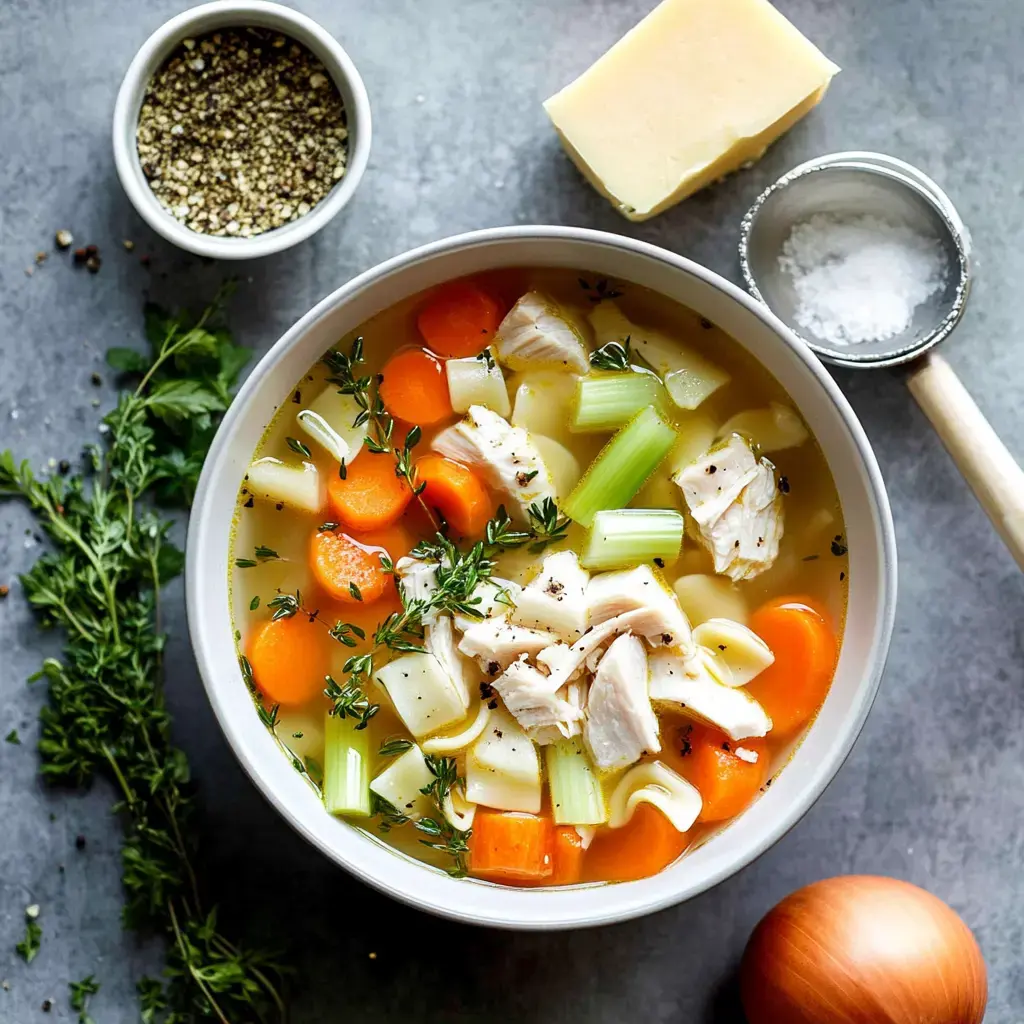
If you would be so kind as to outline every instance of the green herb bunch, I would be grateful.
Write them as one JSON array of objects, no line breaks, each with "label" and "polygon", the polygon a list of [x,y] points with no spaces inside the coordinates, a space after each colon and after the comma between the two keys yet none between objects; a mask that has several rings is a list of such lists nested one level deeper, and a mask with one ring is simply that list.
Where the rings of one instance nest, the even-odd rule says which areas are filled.
[{"label": "green herb bunch", "polygon": [[167,538],[173,521],[156,510],[158,505],[187,508],[194,495],[203,459],[248,353],[215,324],[219,301],[195,321],[146,309],[147,354],[120,347],[109,351],[108,363],[133,382],[103,421],[104,444],[89,447],[83,475],[44,478],[7,451],[0,454],[0,496],[21,498],[30,506],[53,546],[21,580],[26,595],[43,625],[59,627],[66,634],[63,655],[46,660],[37,676],[49,684],[48,702],[41,712],[41,772],[49,783],[84,787],[97,777],[108,778],[121,794],[117,806],[126,830],[122,854],[126,926],[162,934],[169,940],[165,979],[144,979],[139,985],[142,1019],[149,1024],[186,1024],[207,1019],[234,1024],[284,1016],[277,985],[281,969],[268,952],[237,946],[219,930],[216,909],[205,902],[197,872],[195,805],[185,753],[173,746],[162,684],[161,588],[182,570],[184,556]]}]

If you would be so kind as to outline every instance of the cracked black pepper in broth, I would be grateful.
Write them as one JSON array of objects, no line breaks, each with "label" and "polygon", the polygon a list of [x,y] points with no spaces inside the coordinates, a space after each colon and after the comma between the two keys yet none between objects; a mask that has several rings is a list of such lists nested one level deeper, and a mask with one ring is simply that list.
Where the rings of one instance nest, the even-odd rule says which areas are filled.
[{"label": "cracked black pepper in broth", "polygon": [[345,107],[337,88],[321,62],[307,48],[280,33],[260,28],[224,29],[182,42],[147,84],[137,128],[137,147],[143,171],[156,198],[180,223],[197,232],[211,235],[250,237],[287,224],[311,211],[344,175],[347,166],[348,136]]}]

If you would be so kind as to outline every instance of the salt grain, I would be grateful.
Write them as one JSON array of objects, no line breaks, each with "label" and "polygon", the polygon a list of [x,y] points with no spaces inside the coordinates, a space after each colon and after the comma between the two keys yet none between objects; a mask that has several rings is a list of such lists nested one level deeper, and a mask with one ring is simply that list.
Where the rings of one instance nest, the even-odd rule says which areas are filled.
[{"label": "salt grain", "polygon": [[840,216],[829,214],[817,214],[795,226],[783,246],[779,261],[780,268],[791,277],[798,301],[795,318],[798,325],[826,343],[845,345],[884,340],[899,335],[911,325],[915,310],[945,285],[946,269],[939,243],[904,224],[895,224],[873,215]]}]

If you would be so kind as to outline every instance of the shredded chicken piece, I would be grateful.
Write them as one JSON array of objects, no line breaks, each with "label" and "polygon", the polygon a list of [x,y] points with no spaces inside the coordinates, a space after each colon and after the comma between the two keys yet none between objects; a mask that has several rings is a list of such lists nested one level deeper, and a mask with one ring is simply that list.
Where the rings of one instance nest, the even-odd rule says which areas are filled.
[{"label": "shredded chicken piece", "polygon": [[679,471],[672,479],[682,490],[688,508],[699,529],[702,542],[714,558],[715,572],[727,575],[735,581],[753,578],[770,567],[777,557],[784,527],[781,495],[777,488],[774,465],[765,458],[757,459],[746,440],[735,432],[695,462]]},{"label": "shredded chicken piece", "polygon": [[470,704],[470,695],[480,681],[480,674],[475,664],[459,652],[456,646],[452,620],[449,615],[443,614],[435,617],[434,621],[426,626],[424,644],[425,649],[436,658],[455,686],[467,708]]},{"label": "shredded chicken piece", "polygon": [[589,694],[584,740],[596,766],[604,770],[622,768],[637,761],[646,752],[657,753],[660,749],[657,718],[652,709],[648,694],[647,659],[642,642],[631,634],[620,635],[611,645],[601,660]]},{"label": "shredded chicken piece", "polygon": [[523,655],[506,668],[503,674],[493,681],[492,686],[500,695],[506,707],[531,739],[541,745],[554,742],[563,737],[567,738],[579,733],[579,721],[584,717],[582,712],[551,686],[552,679],[528,664],[527,655]]},{"label": "shredded chicken piece", "polygon": [[473,405],[464,420],[441,431],[432,442],[433,449],[441,454],[479,470],[491,488],[507,496],[511,501],[510,514],[527,523],[529,507],[548,498],[555,500],[555,488],[545,463],[525,430],[511,425],[502,417],[483,406]]},{"label": "shredded chicken piece", "polygon": [[499,362],[513,370],[564,369],[581,375],[589,372],[589,359],[583,339],[584,325],[552,298],[540,292],[530,291],[523,295],[515,304],[499,326],[495,339]]},{"label": "shredded chicken piece", "polygon": [[646,624],[635,629],[653,646],[679,647],[686,655],[692,651],[692,637],[689,623],[674,594],[665,587],[648,566],[641,566],[634,569],[598,574],[591,579],[586,589],[586,601],[590,625],[597,625],[628,612],[643,610],[648,616]]},{"label": "shredded chicken piece", "polygon": [[523,655],[535,656],[558,640],[556,635],[549,632],[531,629],[510,623],[504,616],[487,618],[466,628],[458,647],[461,653],[476,660],[488,677],[495,677]]}]

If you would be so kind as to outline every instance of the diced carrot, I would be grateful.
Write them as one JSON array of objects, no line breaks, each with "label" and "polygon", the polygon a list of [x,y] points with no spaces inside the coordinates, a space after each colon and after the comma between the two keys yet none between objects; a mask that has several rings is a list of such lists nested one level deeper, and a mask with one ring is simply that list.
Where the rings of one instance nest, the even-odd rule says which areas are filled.
[{"label": "diced carrot", "polygon": [[270,702],[285,705],[298,705],[308,702],[322,692],[325,686],[325,677],[330,670],[330,647],[335,643],[321,624],[311,621],[301,613],[290,617],[263,622],[253,633],[249,640],[247,656],[251,667],[255,684]]},{"label": "diced carrot", "polygon": [[553,838],[553,868],[551,876],[543,884],[552,885],[568,885],[578,883],[581,879],[585,852],[579,832],[573,826],[555,826]]},{"label": "diced carrot", "polygon": [[392,576],[384,571],[379,555],[379,548],[367,547],[339,530],[317,531],[311,536],[310,559],[315,579],[332,598],[347,603],[363,602],[372,603],[382,596]]},{"label": "diced carrot", "polygon": [[[407,348],[395,354],[384,366],[379,391],[385,407],[393,417],[425,427],[437,424],[453,416],[444,364],[435,356],[422,348]],[[401,440],[396,431],[395,438]]]},{"label": "diced carrot", "polygon": [[483,532],[494,510],[494,506],[486,487],[471,470],[459,463],[440,455],[431,454],[420,457],[415,464],[417,483],[425,485],[422,496],[427,505],[438,510],[456,533],[466,537],[479,535]]},{"label": "diced carrot", "polygon": [[490,293],[472,281],[460,280],[444,285],[433,294],[419,313],[417,323],[422,336],[431,350],[444,357],[465,357],[477,355],[491,343],[501,319],[498,302]]},{"label": "diced carrot", "polygon": [[632,817],[626,825],[616,829],[604,828],[597,833],[583,860],[583,881],[629,881],[654,875],[672,863],[686,848],[689,842],[687,834],[678,832],[663,814],[649,803],[640,803],[635,809]]},{"label": "diced carrot", "polygon": [[[736,816],[752,802],[768,776],[769,760],[767,745],[764,740],[755,738],[733,741],[724,733],[709,726],[695,723],[685,723],[668,730],[669,742],[663,745],[662,758],[699,790],[702,800],[702,809],[698,819],[703,822],[722,821]],[[737,746],[757,756],[753,763],[735,753]]]},{"label": "diced carrot", "polygon": [[510,884],[537,882],[550,878],[553,872],[552,853],[552,824],[549,818],[525,813],[489,811],[480,809],[475,815],[469,845],[469,870],[472,875],[492,881]]},{"label": "diced carrot", "polygon": [[375,453],[365,449],[346,467],[345,480],[334,474],[328,484],[328,500],[331,516],[343,526],[358,533],[384,529],[399,519],[412,499],[412,492],[405,479],[396,475],[396,461],[390,453]]},{"label": "diced carrot", "polygon": [[773,721],[773,736],[790,734],[809,720],[825,700],[833,676],[837,657],[837,644],[835,634],[825,614],[809,599],[802,597],[773,599],[754,612],[749,622],[750,628],[765,641],[774,654],[776,661],[747,684],[747,691],[760,702]]}]

